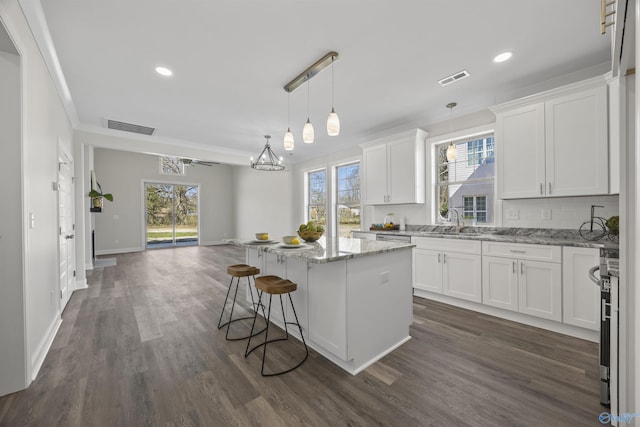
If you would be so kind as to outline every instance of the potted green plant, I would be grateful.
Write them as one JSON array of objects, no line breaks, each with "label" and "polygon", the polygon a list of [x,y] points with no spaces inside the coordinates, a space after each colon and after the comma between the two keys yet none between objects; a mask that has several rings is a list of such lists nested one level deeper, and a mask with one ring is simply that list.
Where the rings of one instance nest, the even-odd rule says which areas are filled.
[{"label": "potted green plant", "polygon": [[103,203],[104,199],[113,202],[113,195],[110,193],[104,193],[100,185],[95,178],[94,172],[92,170],[91,175],[91,190],[88,195],[91,199],[91,205],[90,212],[102,212]]}]

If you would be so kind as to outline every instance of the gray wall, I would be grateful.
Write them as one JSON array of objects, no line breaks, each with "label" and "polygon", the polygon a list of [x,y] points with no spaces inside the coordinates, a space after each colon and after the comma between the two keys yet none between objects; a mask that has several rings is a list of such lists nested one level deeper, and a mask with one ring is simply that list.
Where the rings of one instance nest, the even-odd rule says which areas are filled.
[{"label": "gray wall", "polygon": [[114,202],[105,201],[103,211],[92,214],[94,218],[97,255],[144,250],[143,199],[142,181],[198,184],[200,188],[200,244],[218,244],[225,238],[234,237],[233,194],[233,167],[225,165],[187,167],[187,172],[185,176],[160,175],[158,156],[98,148],[94,149],[94,168],[96,177],[104,192],[113,193]]},{"label": "gray wall", "polygon": [[0,225],[0,280],[2,284],[0,291],[0,396],[24,388],[26,374],[24,328],[19,326],[24,326],[24,297],[22,267],[23,246],[22,241],[21,162],[20,127],[20,58],[16,55],[0,51],[0,117],[0,158],[5,159],[0,170],[0,199],[3,203]]}]

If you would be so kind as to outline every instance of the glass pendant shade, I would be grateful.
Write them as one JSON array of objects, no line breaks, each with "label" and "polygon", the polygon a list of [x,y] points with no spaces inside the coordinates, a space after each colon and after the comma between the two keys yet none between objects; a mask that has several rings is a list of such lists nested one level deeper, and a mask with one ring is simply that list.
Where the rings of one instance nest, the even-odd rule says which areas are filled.
[{"label": "glass pendant shade", "polygon": [[448,147],[446,153],[446,157],[449,162],[455,161],[456,159],[456,151],[455,147],[453,143],[451,143]]},{"label": "glass pendant shade", "polygon": [[327,132],[329,136],[335,136],[339,135],[340,129],[340,123],[339,118],[337,114],[334,109],[333,107],[328,117],[327,124]]},{"label": "glass pendant shade", "polygon": [[303,128],[303,142],[309,144],[314,142],[314,130],[309,118],[308,118]]},{"label": "glass pendant shade", "polygon": [[285,132],[283,144],[285,150],[290,151],[294,150],[294,145],[295,143],[293,135],[289,128],[288,128],[286,134]]}]

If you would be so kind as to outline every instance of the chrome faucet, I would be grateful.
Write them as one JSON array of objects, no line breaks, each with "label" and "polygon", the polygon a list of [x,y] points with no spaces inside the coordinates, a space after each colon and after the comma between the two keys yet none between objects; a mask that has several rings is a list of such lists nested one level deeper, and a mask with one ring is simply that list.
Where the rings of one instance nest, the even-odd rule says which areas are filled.
[{"label": "chrome faucet", "polygon": [[450,220],[452,223],[452,217],[451,219],[452,213],[455,213],[456,219],[456,233],[457,235],[460,231],[460,216],[458,211],[454,208],[450,208]]}]

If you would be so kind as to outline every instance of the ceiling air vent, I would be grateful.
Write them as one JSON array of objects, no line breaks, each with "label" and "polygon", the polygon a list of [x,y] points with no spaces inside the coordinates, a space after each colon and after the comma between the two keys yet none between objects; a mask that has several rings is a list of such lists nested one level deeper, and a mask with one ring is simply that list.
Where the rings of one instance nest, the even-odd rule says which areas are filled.
[{"label": "ceiling air vent", "polygon": [[454,82],[462,79],[471,75],[469,73],[467,70],[462,70],[462,71],[455,73],[452,75],[444,78],[438,81],[438,82],[441,86],[445,86]]},{"label": "ceiling air vent", "polygon": [[117,130],[135,133],[147,135],[153,135],[156,129],[150,127],[139,125],[129,123],[106,119],[107,128]]}]

